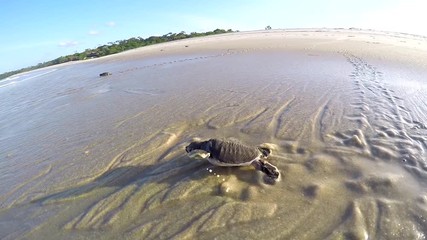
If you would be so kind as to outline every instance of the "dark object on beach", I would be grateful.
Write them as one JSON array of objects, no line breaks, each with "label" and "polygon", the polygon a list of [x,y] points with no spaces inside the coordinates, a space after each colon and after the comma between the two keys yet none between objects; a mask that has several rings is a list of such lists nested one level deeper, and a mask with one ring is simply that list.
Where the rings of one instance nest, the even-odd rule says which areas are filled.
[{"label": "dark object on beach", "polygon": [[265,160],[271,152],[270,149],[263,147],[256,147],[248,146],[236,141],[213,139],[206,141],[195,141],[190,143],[185,149],[189,156],[191,157],[197,154],[203,158],[207,158],[210,163],[219,166],[247,166],[252,165],[258,170],[263,172],[270,178],[277,181],[280,177],[280,173],[277,167],[269,163]]},{"label": "dark object on beach", "polygon": [[104,72],[99,74],[100,77],[105,77],[106,76],[113,75],[109,72]]}]

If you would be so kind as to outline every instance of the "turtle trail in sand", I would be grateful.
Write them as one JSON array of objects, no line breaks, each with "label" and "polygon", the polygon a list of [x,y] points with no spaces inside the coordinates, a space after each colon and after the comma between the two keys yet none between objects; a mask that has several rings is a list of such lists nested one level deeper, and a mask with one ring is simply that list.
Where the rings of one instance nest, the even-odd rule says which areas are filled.
[{"label": "turtle trail in sand", "polygon": [[271,164],[265,160],[271,152],[271,150],[267,148],[258,146],[256,147],[248,146],[237,141],[216,139],[212,139],[205,141],[192,141],[185,149],[189,156],[193,158],[207,158],[210,163],[217,166],[247,166],[252,165],[258,170],[266,174],[266,176],[272,180],[277,181],[280,179],[280,173],[277,167]]}]

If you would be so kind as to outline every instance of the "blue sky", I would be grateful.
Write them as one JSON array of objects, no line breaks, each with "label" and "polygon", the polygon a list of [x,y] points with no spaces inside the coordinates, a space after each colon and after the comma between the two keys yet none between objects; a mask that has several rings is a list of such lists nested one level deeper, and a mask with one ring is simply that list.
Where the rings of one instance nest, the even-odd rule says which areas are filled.
[{"label": "blue sky", "polygon": [[46,61],[118,40],[141,36],[146,37],[180,31],[193,32],[207,31],[219,28],[245,31],[261,29],[270,24],[273,28],[322,27],[355,27],[376,29],[427,35],[427,29],[424,25],[427,20],[424,10],[427,9],[427,1],[421,0],[306,0],[281,0],[218,0],[214,1],[200,0],[175,1],[167,0],[138,1],[124,0],[37,0],[0,0],[0,27],[1,31],[0,44],[0,73],[18,69]]}]

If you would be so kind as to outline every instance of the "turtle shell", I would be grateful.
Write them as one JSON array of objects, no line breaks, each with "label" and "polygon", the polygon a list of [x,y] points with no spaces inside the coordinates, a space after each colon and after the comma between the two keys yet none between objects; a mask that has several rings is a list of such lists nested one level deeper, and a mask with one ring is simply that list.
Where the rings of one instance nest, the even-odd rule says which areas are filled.
[{"label": "turtle shell", "polygon": [[258,148],[245,145],[239,142],[235,141],[215,139],[209,139],[209,147],[210,157],[219,160],[217,161],[226,165],[234,166],[245,165],[249,164],[254,160],[260,158],[261,154]]}]

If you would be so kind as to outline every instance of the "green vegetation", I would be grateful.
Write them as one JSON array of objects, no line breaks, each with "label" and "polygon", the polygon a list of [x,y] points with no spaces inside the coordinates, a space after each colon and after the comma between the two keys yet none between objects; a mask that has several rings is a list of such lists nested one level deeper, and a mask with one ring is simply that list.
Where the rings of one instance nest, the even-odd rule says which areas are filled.
[{"label": "green vegetation", "polygon": [[100,46],[94,49],[87,49],[82,52],[60,57],[50,61],[40,63],[34,66],[23,68],[19,70],[12,71],[0,74],[0,80],[16,74],[32,70],[67,62],[74,61],[96,58],[113,54],[136,48],[166,42],[189,38],[206,36],[210,35],[226,33],[233,32],[231,29],[227,30],[219,29],[215,29],[217,30],[206,32],[200,33],[194,32],[187,34],[183,31],[179,33],[169,33],[162,36],[152,36],[145,39],[140,37],[136,37],[125,40],[121,40],[113,42],[109,42],[108,44]]}]

